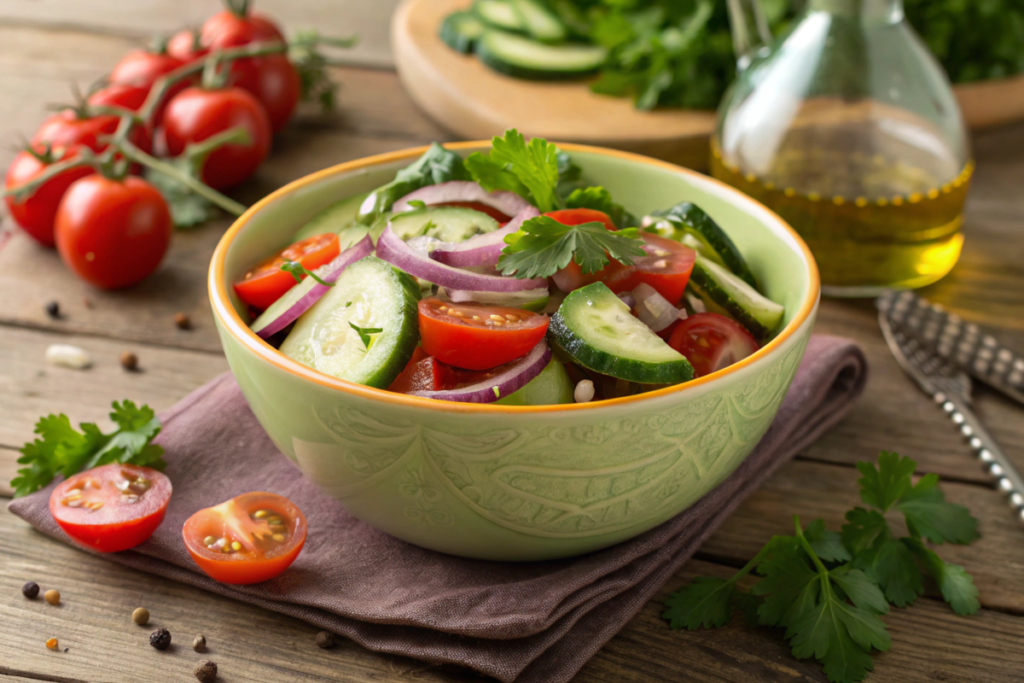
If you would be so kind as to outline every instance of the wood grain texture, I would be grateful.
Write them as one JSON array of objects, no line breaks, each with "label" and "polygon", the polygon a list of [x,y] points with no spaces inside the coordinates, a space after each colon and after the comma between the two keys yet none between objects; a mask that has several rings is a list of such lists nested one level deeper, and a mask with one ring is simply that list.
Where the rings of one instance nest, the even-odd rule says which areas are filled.
[{"label": "wood grain texture", "polygon": [[[120,0],[0,0],[0,24],[15,27],[37,27],[71,29],[124,38],[133,38],[141,46],[157,33],[170,33],[189,26],[199,26],[208,17],[221,9],[220,3],[213,0],[151,0],[126,4]],[[338,55],[347,62],[360,66],[390,67],[392,63],[387,34],[387,21],[398,0],[332,0],[326,3],[315,0],[262,0],[254,4],[259,11],[281,20],[287,33],[303,30],[314,29],[325,35],[341,37],[357,34],[361,43],[351,50],[338,51]]]}]

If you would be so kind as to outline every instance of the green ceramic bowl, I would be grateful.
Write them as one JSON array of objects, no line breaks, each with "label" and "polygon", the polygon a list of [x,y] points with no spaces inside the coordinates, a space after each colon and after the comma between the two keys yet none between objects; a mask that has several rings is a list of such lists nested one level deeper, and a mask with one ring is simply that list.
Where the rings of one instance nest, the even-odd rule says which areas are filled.
[{"label": "green ceramic bowl", "polygon": [[[209,289],[215,318],[228,362],[255,415],[279,449],[357,517],[394,536],[417,545],[457,555],[498,560],[538,560],[583,554],[631,538],[682,512],[729,475],[750,452],[771,423],[792,380],[810,335],[819,295],[818,270],[805,244],[779,217],[754,200],[706,176],[642,156],[599,148],[562,144],[592,182],[603,186],[637,215],[687,199],[700,205],[729,232],[772,299],[786,306],[785,327],[755,355],[711,376],[643,395],[590,404],[536,407],[459,404],[391,393],[338,380],[290,360],[249,331],[231,286],[252,263],[281,248],[308,219],[334,201],[380,186],[425,150],[416,148],[338,165],[293,182],[256,204],[228,230],[215,251],[209,274]],[[490,146],[487,142],[449,145],[463,155]]]}]

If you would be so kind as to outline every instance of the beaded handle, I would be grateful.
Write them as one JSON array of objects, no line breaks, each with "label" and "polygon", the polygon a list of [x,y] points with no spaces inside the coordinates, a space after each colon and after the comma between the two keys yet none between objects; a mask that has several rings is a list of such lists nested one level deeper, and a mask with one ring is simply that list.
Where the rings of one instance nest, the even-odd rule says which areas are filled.
[{"label": "beaded handle", "polygon": [[997,488],[1007,495],[1010,504],[1019,521],[1024,522],[1024,480],[999,447],[986,429],[963,400],[954,395],[938,392],[933,397],[936,403],[945,411],[967,441],[987,472],[995,479]]}]

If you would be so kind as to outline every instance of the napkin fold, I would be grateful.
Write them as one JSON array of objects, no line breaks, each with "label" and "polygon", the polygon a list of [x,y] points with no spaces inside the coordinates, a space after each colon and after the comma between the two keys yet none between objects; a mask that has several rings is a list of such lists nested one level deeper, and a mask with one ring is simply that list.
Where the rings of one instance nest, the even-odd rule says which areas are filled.
[{"label": "napkin fold", "polygon": [[[815,334],[775,421],[756,448],[730,477],[685,512],[634,539],[582,557],[534,563],[501,563],[460,558],[426,550],[393,538],[355,519],[336,501],[322,492],[276,449],[257,422],[230,374],[221,375],[160,415],[165,427],[157,442],[164,446],[174,493],[164,522],[149,541],[130,551],[108,555],[109,559],[141,570],[284,613],[346,637],[372,650],[406,656],[432,663],[461,665],[505,682],[552,683],[567,682],[602,645],[614,636],[760,483],[847,414],[866,383],[867,365],[862,351],[851,340]],[[222,585],[201,574],[183,547],[180,528],[194,511],[254,489],[279,493],[301,504],[311,530],[303,553],[286,573],[270,582],[244,587]],[[10,510],[47,535],[70,543],[48,513],[48,499],[53,486],[10,503]]]}]

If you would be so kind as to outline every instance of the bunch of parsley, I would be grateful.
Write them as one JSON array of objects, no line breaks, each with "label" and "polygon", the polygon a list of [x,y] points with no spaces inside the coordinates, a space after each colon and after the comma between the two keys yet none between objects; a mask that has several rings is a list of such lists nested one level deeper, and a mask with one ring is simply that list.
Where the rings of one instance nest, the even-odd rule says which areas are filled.
[{"label": "bunch of parsley", "polygon": [[[924,592],[924,576],[933,578],[946,602],[960,616],[975,613],[980,607],[972,577],[960,566],[943,561],[925,542],[966,544],[977,538],[976,521],[963,506],[946,502],[933,473],[912,484],[916,461],[883,451],[877,464],[858,462],[861,500],[869,507],[857,507],[847,513],[841,532],[827,530],[823,520],[814,520],[805,529],[794,516],[794,536],[774,536],[746,566],[730,579],[700,577],[668,598],[663,616],[673,629],[722,627],[729,622],[734,611],[742,611],[752,624],[783,628],[797,659],[816,658],[832,683],[860,682],[873,667],[871,651],[887,651],[892,643],[880,615],[887,613],[890,604],[904,608]],[[896,539],[886,518],[886,512],[900,512],[910,535]],[[740,589],[737,582],[754,570],[761,578],[748,592]]]},{"label": "bunch of parsley", "polygon": [[148,405],[137,406],[131,401],[113,402],[110,418],[118,429],[105,435],[95,423],[80,423],[80,431],[73,428],[66,414],[50,415],[40,418],[35,427],[35,432],[40,437],[23,445],[18,463],[25,466],[11,482],[16,497],[26,495],[44,487],[59,473],[67,477],[80,471],[111,463],[128,463],[160,469],[164,467],[163,448],[150,442],[160,433],[162,423]]}]

